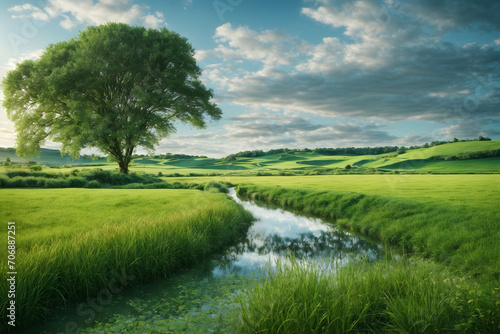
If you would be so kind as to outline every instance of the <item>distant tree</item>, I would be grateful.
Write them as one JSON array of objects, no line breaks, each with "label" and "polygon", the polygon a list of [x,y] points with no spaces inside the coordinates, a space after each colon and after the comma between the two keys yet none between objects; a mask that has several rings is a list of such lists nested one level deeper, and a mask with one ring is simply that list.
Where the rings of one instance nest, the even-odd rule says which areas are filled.
[{"label": "distant tree", "polygon": [[346,164],[345,169],[349,169],[348,170],[352,168],[351,165],[347,165]]},{"label": "distant tree", "polygon": [[406,153],[406,148],[402,146],[398,148],[397,153],[398,154],[402,154]]},{"label": "distant tree", "polygon": [[207,119],[219,120],[222,112],[211,100],[214,94],[199,81],[201,71],[196,62],[193,49],[186,39],[166,29],[156,30],[116,23],[109,23],[95,27],[89,27],[80,33],[77,38],[49,46],[37,61],[25,60],[7,74],[2,83],[5,97],[3,104],[10,119],[15,123],[17,134],[16,153],[25,158],[38,154],[46,139],[62,143],[61,154],[69,153],[73,158],[78,158],[82,148],[95,147],[105,154],[114,156],[122,173],[128,173],[128,167],[135,149],[140,146],[152,151],[159,140],[166,137],[175,130],[174,124],[176,120],[201,128],[206,126]]},{"label": "distant tree", "polygon": [[39,165],[32,165],[34,166],[30,166],[30,170],[33,171],[41,171],[42,169],[43,168]]},{"label": "distant tree", "polygon": [[455,137],[453,140],[454,143],[459,141],[458,138]]},{"label": "distant tree", "polygon": [[11,166],[12,163],[10,157],[6,157],[5,160],[6,161],[2,164],[5,166]]}]

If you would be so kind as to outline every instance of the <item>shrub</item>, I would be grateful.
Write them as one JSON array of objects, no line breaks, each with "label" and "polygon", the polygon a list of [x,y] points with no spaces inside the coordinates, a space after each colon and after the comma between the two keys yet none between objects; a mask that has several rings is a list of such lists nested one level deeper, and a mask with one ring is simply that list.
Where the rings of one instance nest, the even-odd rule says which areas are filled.
[{"label": "shrub", "polygon": [[10,171],[12,172],[7,172],[6,174],[9,178],[20,177],[28,177],[30,176],[35,177],[54,178],[59,178],[63,175],[59,174],[50,173],[36,172],[16,171]]},{"label": "shrub", "polygon": [[78,188],[85,187],[85,186],[87,182],[84,178],[70,178],[69,180],[68,178],[68,183],[69,187],[74,188]]},{"label": "shrub", "polygon": [[4,187],[2,188],[8,187],[9,183],[9,179],[3,175],[0,175],[0,187]]},{"label": "shrub", "polygon": [[45,188],[66,188],[70,187],[70,184],[68,180],[62,179],[47,179],[45,182]]},{"label": "shrub", "polygon": [[12,179],[11,179],[9,183],[9,186],[13,188],[22,188],[27,187],[27,185],[25,179],[25,178],[20,177],[16,177]]},{"label": "shrub", "polygon": [[204,186],[204,190],[206,191],[213,192],[217,192],[228,193],[228,189],[226,185],[220,182],[209,182]]},{"label": "shrub", "polygon": [[87,182],[85,186],[85,188],[99,188],[101,187],[101,183],[100,182],[96,180],[92,180],[92,181]]},{"label": "shrub", "polygon": [[115,173],[111,171],[107,171],[100,169],[94,169],[87,173],[82,176],[88,181],[96,181],[102,184],[113,185],[123,185],[133,183],[137,183],[148,184],[152,183],[163,182],[162,180],[150,175],[143,173],[142,175],[135,173],[127,174],[119,173]]}]

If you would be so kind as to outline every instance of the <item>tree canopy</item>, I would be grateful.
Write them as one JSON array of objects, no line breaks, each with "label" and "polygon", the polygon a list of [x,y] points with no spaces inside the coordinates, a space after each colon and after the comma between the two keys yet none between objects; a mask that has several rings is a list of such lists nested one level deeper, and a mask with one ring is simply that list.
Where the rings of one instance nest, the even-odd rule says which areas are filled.
[{"label": "tree canopy", "polygon": [[176,130],[174,124],[176,120],[201,128],[205,127],[208,120],[219,120],[222,112],[212,101],[213,92],[205,87],[199,79],[201,72],[194,58],[194,50],[186,39],[167,29],[156,30],[116,23],[109,24],[84,29],[76,38],[49,46],[38,60],[25,60],[7,74],[2,83],[5,97],[3,104],[10,119],[15,123],[17,135],[16,152],[23,157],[35,156],[47,139],[62,143],[61,154],[69,153],[74,159],[79,156],[81,149],[93,147],[114,157],[118,163],[121,172],[128,173],[128,168],[134,149],[141,146],[151,151],[164,138]]}]

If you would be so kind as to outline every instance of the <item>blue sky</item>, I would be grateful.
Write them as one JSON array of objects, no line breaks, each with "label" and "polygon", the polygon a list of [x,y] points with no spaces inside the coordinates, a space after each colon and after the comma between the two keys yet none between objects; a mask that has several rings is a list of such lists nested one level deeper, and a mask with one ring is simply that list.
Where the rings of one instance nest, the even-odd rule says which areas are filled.
[{"label": "blue sky", "polygon": [[[218,157],[244,150],[280,148],[298,148],[401,145],[418,145],[434,140],[474,138],[481,135],[500,140],[500,1],[434,0],[275,0],[180,0],[158,1],[122,0],[72,0],[16,1],[6,0],[0,6],[0,44],[0,77],[4,76],[18,61],[39,56],[48,45],[74,37],[87,26],[101,24],[112,21],[158,28],[165,27],[186,37],[196,50],[196,57],[203,72],[203,82],[214,91],[214,98],[223,111],[223,119],[200,131],[178,123],[176,133],[162,141],[156,152],[200,154]],[[15,129],[0,106],[0,146],[15,146]],[[46,147],[57,148],[58,143],[46,142]]]}]

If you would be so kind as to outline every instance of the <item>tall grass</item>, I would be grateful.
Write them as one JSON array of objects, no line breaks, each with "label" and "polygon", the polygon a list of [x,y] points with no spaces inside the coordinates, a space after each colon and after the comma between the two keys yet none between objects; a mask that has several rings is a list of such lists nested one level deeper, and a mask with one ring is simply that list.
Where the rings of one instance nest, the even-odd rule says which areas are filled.
[{"label": "tall grass", "polygon": [[[83,194],[74,190],[3,190],[2,209],[8,219],[16,221],[18,239],[16,261],[17,272],[16,311],[17,323],[26,326],[47,316],[56,306],[65,302],[95,298],[102,291],[116,289],[117,273],[131,278],[123,285],[136,284],[154,277],[169,275],[179,269],[201,261],[211,254],[234,242],[249,225],[252,218],[250,214],[224,195],[185,190],[84,190]],[[51,215],[51,211],[43,212],[36,197],[44,197],[66,212]],[[24,206],[39,211],[39,216],[16,211],[9,213],[8,204],[14,204],[24,197]],[[2,294],[1,304],[2,314],[6,314],[7,281],[3,279],[0,283]],[[85,211],[89,204],[84,201],[89,198],[93,207],[91,212]],[[39,217],[41,221],[30,221],[30,217]],[[6,268],[4,255],[0,267]],[[113,217],[119,210],[123,214]]]},{"label": "tall grass", "polygon": [[[404,260],[372,263],[356,263],[332,270],[325,270],[314,263],[305,263],[292,259],[291,262],[281,262],[274,271],[270,270],[267,279],[259,282],[239,297],[239,306],[234,316],[240,333],[435,333],[451,332],[470,333],[492,333],[500,331],[500,305],[495,303],[494,294],[483,294],[465,278],[456,278],[440,265],[419,260],[408,261]],[[480,303],[489,304],[491,308],[480,307]]]}]

